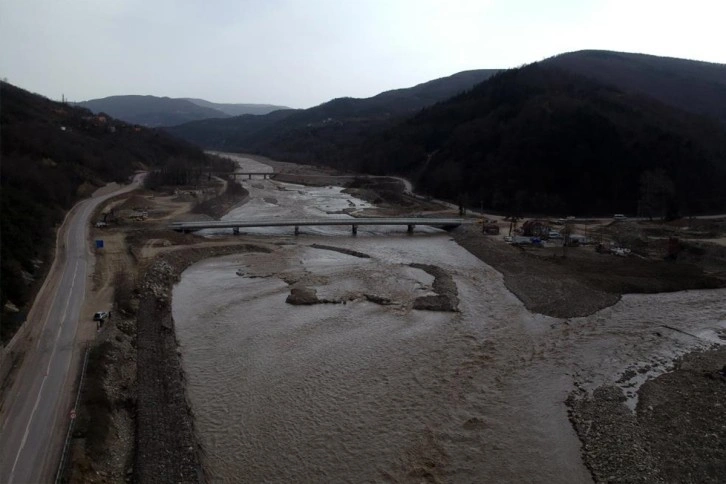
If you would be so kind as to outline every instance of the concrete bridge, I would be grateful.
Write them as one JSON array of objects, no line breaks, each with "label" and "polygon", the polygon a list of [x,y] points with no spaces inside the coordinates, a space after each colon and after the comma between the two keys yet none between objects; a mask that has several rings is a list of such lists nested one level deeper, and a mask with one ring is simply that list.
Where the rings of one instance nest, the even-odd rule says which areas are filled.
[{"label": "concrete bridge", "polygon": [[262,172],[240,171],[234,172],[206,172],[211,175],[229,176],[234,179],[238,176],[242,177],[247,176],[249,180],[254,176],[262,176],[264,179],[271,178],[278,173],[272,172]]},{"label": "concrete bridge", "polygon": [[461,218],[438,218],[416,217],[397,217],[393,218],[359,218],[337,219],[326,218],[314,219],[275,219],[253,220],[239,220],[184,222],[170,222],[169,228],[181,232],[190,232],[203,229],[218,228],[231,228],[234,234],[239,234],[241,228],[266,227],[294,227],[294,233],[298,236],[301,226],[351,226],[352,234],[356,235],[359,226],[380,225],[394,225],[407,226],[408,233],[412,233],[416,225],[438,227],[449,230],[470,222]]}]

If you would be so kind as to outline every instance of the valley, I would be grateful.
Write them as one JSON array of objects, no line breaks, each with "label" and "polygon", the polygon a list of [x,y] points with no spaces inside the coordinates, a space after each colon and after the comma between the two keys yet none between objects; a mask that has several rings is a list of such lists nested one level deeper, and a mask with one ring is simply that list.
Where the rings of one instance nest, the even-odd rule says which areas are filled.
[{"label": "valley", "polygon": [[[296,237],[289,228],[251,229],[239,236],[209,230],[196,235],[133,229],[124,237],[137,261],[142,288],[136,333],[119,333],[125,322],[102,331],[101,340],[121,349],[116,340],[134,338],[144,368],[160,368],[157,378],[168,378],[171,386],[182,369],[192,413],[183,411],[184,397],[152,393],[155,380],[138,379],[138,419],[154,408],[180,409],[164,412],[165,431],[155,431],[152,445],[149,426],[140,426],[136,449],[125,444],[126,462],[135,461],[134,475],[151,481],[162,469],[185,462],[190,476],[202,468],[210,480],[229,480],[243,473],[252,480],[345,479],[403,482],[418,481],[525,480],[536,474],[548,480],[579,482],[611,476],[659,481],[680,454],[667,448],[645,468],[635,463],[638,450],[658,433],[658,423],[685,407],[665,407],[661,388],[677,394],[683,386],[672,387],[658,375],[680,375],[678,358],[695,350],[709,350],[726,338],[726,316],[720,303],[724,289],[629,295],[613,292],[562,285],[562,273],[553,271],[547,249],[516,249],[497,238],[461,228],[451,234],[428,228],[407,236],[404,228],[363,228],[355,238],[344,228],[308,228]],[[380,209],[331,185],[307,186],[254,178],[243,183],[249,198],[222,218],[231,219],[309,214],[338,217],[375,214]],[[455,312],[415,309],[416,298],[438,295],[435,279],[420,264],[435,266],[454,283]],[[594,435],[577,432],[612,421],[625,428],[640,428],[633,446],[612,448],[615,437],[607,430]],[[101,468],[106,475],[124,477],[128,466],[90,456],[76,459],[76,470]],[[178,440],[196,446],[196,437],[179,429],[194,427],[202,450],[197,457],[173,457]],[[312,305],[292,305],[285,302],[295,290],[315,293]],[[696,372],[715,372],[721,350],[699,360]],[[115,456],[118,431],[109,433],[98,454]],[[122,400],[113,405],[113,425],[128,425]],[[676,385],[720,385],[719,380],[700,379],[697,374]],[[152,208],[167,199],[156,195],[147,202],[159,225],[168,218]],[[572,248],[568,259],[589,259],[594,247]],[[168,338],[165,328],[172,328],[176,336],[153,351],[148,338]],[[265,161],[227,154],[247,168]],[[623,463],[613,467],[598,452],[614,452]],[[641,421],[641,399],[657,410]],[[306,168],[286,165],[290,171],[303,176]],[[695,459],[693,472],[707,472]],[[618,257],[596,254],[618,265]],[[318,180],[336,173],[318,171]],[[142,281],[158,273],[152,286]],[[113,378],[103,384],[115,389]]]},{"label": "valley", "polygon": [[[122,95],[75,103],[48,99],[2,81],[0,100],[2,234],[0,356],[0,482],[117,482],[723,482],[726,471],[726,207],[726,64],[634,53],[588,50],[564,53],[515,68],[464,70],[400,89],[378,74],[381,92],[359,91],[370,97],[338,97],[302,110],[277,104],[215,103],[177,91],[177,97]],[[256,77],[253,71],[235,78],[207,77],[235,89]],[[259,93],[227,90],[244,99],[260,99]]]}]

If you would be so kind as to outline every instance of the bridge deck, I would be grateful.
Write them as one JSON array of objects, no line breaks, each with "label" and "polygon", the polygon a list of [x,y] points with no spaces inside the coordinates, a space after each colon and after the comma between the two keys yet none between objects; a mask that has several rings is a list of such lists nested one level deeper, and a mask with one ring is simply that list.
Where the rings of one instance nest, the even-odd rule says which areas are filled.
[{"label": "bridge deck", "polygon": [[290,226],[294,227],[309,226],[351,226],[355,227],[366,225],[401,225],[408,226],[410,230],[417,225],[453,228],[468,222],[461,218],[439,218],[409,217],[407,218],[349,218],[333,219],[329,218],[313,219],[277,219],[255,220],[243,220],[172,222],[168,225],[171,229],[179,231],[192,231],[211,228],[230,228],[235,229],[257,227],[281,227]]}]

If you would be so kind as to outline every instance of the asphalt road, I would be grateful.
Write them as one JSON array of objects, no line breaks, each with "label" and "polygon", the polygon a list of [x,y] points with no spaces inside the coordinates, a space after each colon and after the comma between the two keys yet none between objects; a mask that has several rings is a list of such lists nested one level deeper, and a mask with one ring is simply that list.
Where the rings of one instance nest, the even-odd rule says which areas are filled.
[{"label": "asphalt road", "polygon": [[50,309],[40,313],[38,321],[25,322],[39,326],[38,337],[28,349],[14,382],[8,393],[0,433],[0,484],[50,482],[54,480],[69,416],[71,391],[79,370],[78,365],[73,365],[77,328],[86,290],[87,272],[92,255],[89,250],[87,237],[91,214],[100,203],[111,197],[136,188],[141,178],[138,174],[133,183],[111,193],[85,200],[76,205],[65,221],[66,233],[62,241],[57,274],[49,274],[48,278],[57,277],[58,284],[46,284],[38,295],[34,304],[43,304]]}]

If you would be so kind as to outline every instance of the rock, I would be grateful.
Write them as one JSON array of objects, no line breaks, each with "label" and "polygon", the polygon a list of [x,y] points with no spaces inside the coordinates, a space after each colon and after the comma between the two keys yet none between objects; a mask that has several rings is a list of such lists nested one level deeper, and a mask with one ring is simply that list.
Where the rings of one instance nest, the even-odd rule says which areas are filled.
[{"label": "rock", "polygon": [[[388,305],[392,304],[391,300],[385,297],[372,294],[365,294],[365,298],[369,301],[377,304],[384,305]],[[345,300],[344,303],[345,305]]]},{"label": "rock", "polygon": [[420,297],[414,300],[413,309],[435,311],[440,311],[455,312],[456,308],[449,297],[442,295],[430,295]]},{"label": "rock", "polygon": [[286,298],[286,303],[294,305],[309,305],[316,304],[320,302],[317,296],[316,290],[312,288],[304,287],[299,287],[297,288],[292,288],[290,295]]},{"label": "rock", "polygon": [[434,277],[432,288],[438,295],[432,296],[424,296],[417,298],[414,302],[413,309],[456,312],[458,304],[458,291],[451,275],[439,267],[431,265],[412,263],[410,267],[421,269]]}]

